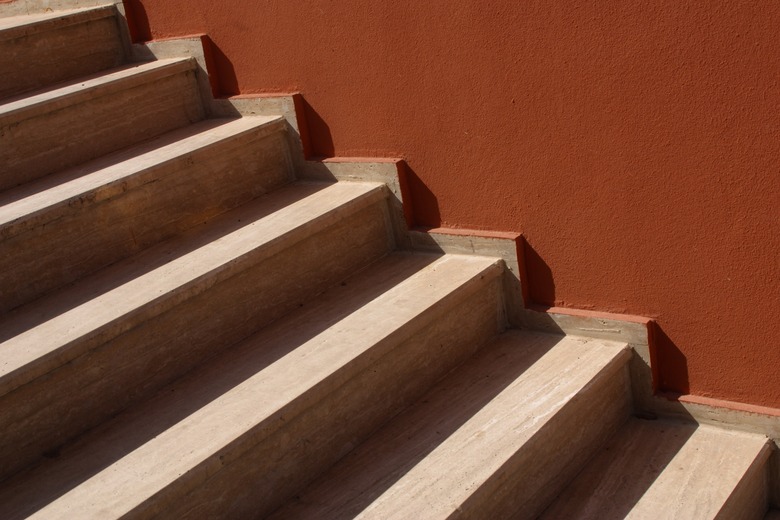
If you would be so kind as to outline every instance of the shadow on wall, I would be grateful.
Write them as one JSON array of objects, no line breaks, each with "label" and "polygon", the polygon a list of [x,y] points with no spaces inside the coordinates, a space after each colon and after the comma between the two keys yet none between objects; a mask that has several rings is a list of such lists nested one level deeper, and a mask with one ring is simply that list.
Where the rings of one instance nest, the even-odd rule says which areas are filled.
[{"label": "shadow on wall", "polygon": [[[399,171],[405,203],[404,212],[410,227],[436,228],[441,226],[442,221],[437,197],[405,160],[400,166]],[[670,338],[656,324],[654,337],[655,351],[655,365],[654,370],[655,382],[658,391],[685,394],[689,393],[688,367],[686,357]],[[556,306],[556,288],[552,269],[527,240],[523,240],[522,251],[526,276],[524,290],[529,298],[525,300],[529,305]],[[220,97],[238,95],[240,90],[234,65],[217,44],[205,35],[204,46],[214,95]],[[336,149],[330,128],[322,116],[305,99],[301,98],[306,130],[302,129],[308,139],[308,158],[318,158],[335,157]],[[123,0],[133,43],[152,40],[152,35],[148,15],[140,0]]]},{"label": "shadow on wall", "polygon": [[409,204],[409,208],[404,210],[407,216],[407,221],[410,227],[433,228],[441,227],[441,217],[437,198],[427,185],[423,181],[406,161],[404,161],[400,172],[404,191],[404,202]]},{"label": "shadow on wall", "polygon": [[[404,205],[403,209],[407,224],[411,228],[436,228],[441,226],[441,219],[438,201],[431,189],[424,183],[407,161],[403,160],[398,165],[398,176],[404,200]],[[335,157],[337,152],[329,126],[325,120],[303,95],[300,100],[303,111],[302,139],[307,153],[307,159],[316,160]]]},{"label": "shadow on wall", "polygon": [[208,35],[202,37],[205,58],[207,65],[209,79],[215,97],[227,97],[240,94],[237,76],[233,64],[230,60]]},{"label": "shadow on wall", "polygon": [[148,41],[152,39],[151,30],[146,10],[140,0],[123,0],[128,26],[133,43],[138,43]]},{"label": "shadow on wall", "polygon": [[[650,344],[652,363],[653,391],[671,396],[689,394],[690,390],[687,360],[686,356],[661,327],[655,319],[650,326]],[[524,236],[521,247],[523,267],[522,279],[524,298],[527,308],[543,313],[548,312],[562,312],[556,299],[556,287],[552,269]],[[549,329],[561,333],[566,333],[550,318],[546,324]],[[615,319],[620,319],[616,314]]]},{"label": "shadow on wall", "polygon": [[556,295],[554,277],[551,269],[541,256],[529,243],[524,236],[523,243],[523,251],[522,251],[526,274],[527,295],[529,295],[531,304],[553,307],[556,305]]},{"label": "shadow on wall", "polygon": [[329,158],[335,156],[335,148],[329,126],[316,110],[312,107],[304,97],[302,97],[303,112],[305,120],[310,155],[312,159]]},{"label": "shadow on wall", "polygon": [[690,393],[687,359],[683,353],[656,322],[654,322],[652,334],[653,339],[655,368],[653,368],[656,391],[665,393],[678,394],[686,394]]}]

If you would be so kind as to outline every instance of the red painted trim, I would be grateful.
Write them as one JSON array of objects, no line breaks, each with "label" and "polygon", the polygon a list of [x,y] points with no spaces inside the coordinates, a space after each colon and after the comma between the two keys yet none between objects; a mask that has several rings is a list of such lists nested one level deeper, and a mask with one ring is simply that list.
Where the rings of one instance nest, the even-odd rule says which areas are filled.
[{"label": "red painted trim", "polygon": [[584,310],[572,308],[552,307],[542,305],[532,304],[526,307],[539,312],[544,312],[590,318],[607,319],[618,321],[625,321],[647,325],[653,322],[653,319],[641,316],[603,312],[588,310]]},{"label": "red painted trim", "polygon": [[272,93],[263,93],[241,94],[227,96],[223,99],[244,99],[267,98],[290,97],[300,96],[300,92],[276,92]]},{"label": "red painted trim", "polygon": [[191,33],[193,34],[180,35],[169,37],[160,38],[156,38],[144,41],[144,43],[150,43],[171,41],[176,40],[193,39],[197,38],[202,40],[209,37],[204,33]]},{"label": "red painted trim", "polygon": [[403,159],[399,158],[365,157],[330,157],[320,159],[320,162],[327,163],[399,163],[403,161]]},{"label": "red painted trim", "polygon": [[682,395],[671,393],[659,393],[657,395],[671,401],[677,401],[683,403],[693,404],[736,411],[768,416],[773,417],[780,417],[780,409],[776,408],[760,406],[714,398],[692,395]]},{"label": "red painted trim", "polygon": [[467,236],[502,239],[517,241],[522,235],[518,233],[508,232],[502,232],[479,230],[455,228],[418,228],[418,230],[423,232],[457,236]]}]

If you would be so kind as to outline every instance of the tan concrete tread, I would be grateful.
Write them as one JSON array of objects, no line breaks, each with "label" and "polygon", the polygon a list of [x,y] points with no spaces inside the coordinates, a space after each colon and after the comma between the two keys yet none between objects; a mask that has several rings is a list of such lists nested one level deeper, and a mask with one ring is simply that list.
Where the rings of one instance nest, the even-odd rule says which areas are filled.
[{"label": "tan concrete tread", "polygon": [[7,17],[0,17],[0,41],[19,38],[40,32],[108,17],[115,16],[117,12],[113,4],[88,8],[73,9],[26,15]]},{"label": "tan concrete tread", "polygon": [[[687,518],[708,519],[721,518],[719,514],[743,478],[755,464],[764,464],[770,453],[769,441],[764,436],[724,430],[711,426],[665,421],[651,421],[632,419],[599,453],[544,514],[542,518],[549,520],[564,518],[591,519],[616,518],[649,519],[676,519]],[[758,505],[762,512],[766,506],[764,502]],[[748,509],[744,504],[740,509],[744,511]],[[722,518],[737,518],[729,515]]]},{"label": "tan concrete tread", "polygon": [[281,116],[255,116],[231,120],[207,120],[172,132],[152,141],[101,158],[57,174],[53,174],[0,194],[0,239],[12,236],[24,231],[57,219],[68,213],[80,210],[86,205],[96,204],[112,198],[148,181],[148,173],[154,168],[199,149],[206,149],[224,140],[233,139],[263,127],[276,127],[285,124]]},{"label": "tan concrete tread", "polygon": [[219,469],[241,458],[243,453],[342,386],[346,380],[368,369],[395,346],[425,327],[453,302],[469,297],[501,274],[498,259],[447,255],[393,254],[237,346],[158,394],[156,398],[121,415],[61,452],[60,457],[6,483],[0,490],[0,517],[11,519],[34,513],[31,518],[117,518],[130,512],[144,516],[157,512],[164,515],[165,507],[154,501],[174,500],[218,473]]},{"label": "tan concrete tread", "polygon": [[625,344],[510,330],[445,379],[408,411],[395,419],[270,518],[277,519],[351,518],[404,519],[413,518],[440,519],[457,517],[461,507],[477,489],[491,478],[533,437],[540,434],[546,423],[595,378],[611,374],[628,360],[629,352]]},{"label": "tan concrete tread", "polygon": [[108,268],[69,288],[8,313],[0,323],[0,395],[50,371],[152,316],[156,315],[238,272],[246,263],[269,257],[316,232],[323,227],[387,197],[385,185],[374,183],[338,183],[333,185],[299,184],[281,189],[216,219],[203,229],[197,228],[181,239],[153,247],[137,256]]},{"label": "tan concrete tread", "polygon": [[94,7],[101,7],[105,5],[117,5],[121,4],[123,0],[3,0],[0,4],[0,18],[31,15]]},{"label": "tan concrete tread", "polygon": [[125,66],[77,80],[64,83],[45,89],[12,98],[0,104],[0,125],[12,125],[22,120],[35,117],[94,99],[132,88],[137,85],[195,69],[196,63],[192,58],[161,60]]}]

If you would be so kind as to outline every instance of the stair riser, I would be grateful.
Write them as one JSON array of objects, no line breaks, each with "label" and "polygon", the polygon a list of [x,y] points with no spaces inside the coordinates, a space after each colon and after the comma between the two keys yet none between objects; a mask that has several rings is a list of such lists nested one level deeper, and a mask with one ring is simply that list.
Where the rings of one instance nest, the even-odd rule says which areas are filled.
[{"label": "stair riser", "polygon": [[[270,257],[254,259],[251,265],[233,267],[238,273],[185,300],[178,305],[109,340],[99,337],[87,339],[89,352],[4,396],[0,402],[0,427],[4,432],[4,443],[0,444],[1,475],[5,476],[34,462],[43,454],[82,432],[102,422],[123,408],[148,397],[162,386],[185,373],[222,349],[235,343],[300,305],[314,294],[336,283],[361,267],[387,253],[391,246],[387,205],[383,200],[356,212],[344,215],[340,221]],[[124,331],[122,323],[115,326]]]},{"label": "stair riser", "polygon": [[117,0],[48,0],[44,1],[38,0],[11,0],[6,3],[0,2],[0,17],[13,16],[50,12],[52,10],[62,10],[101,6],[103,5],[121,3]]},{"label": "stair riser", "polygon": [[[27,91],[44,87],[51,84],[91,74],[120,65],[125,61],[125,53],[120,34],[116,16],[112,16],[57,28],[7,40],[0,39],[0,99]],[[51,49],[59,49],[55,54]]]},{"label": "stair riser", "polygon": [[579,472],[596,449],[613,435],[628,418],[631,412],[630,391],[630,379],[627,364],[627,356],[623,356],[601,371],[597,377],[574,397],[531,439],[487,482],[471,495],[470,499],[459,508],[465,518],[494,518],[535,519]]},{"label": "stair riser", "polygon": [[[73,201],[66,210],[56,207],[51,218],[44,215],[36,216],[37,226],[3,240],[0,244],[0,264],[10,267],[0,273],[0,293],[6,295],[0,305],[0,311],[8,310],[161,241],[289,182],[293,175],[286,133],[281,123],[271,129],[261,128],[235,142],[225,141],[140,173],[132,179],[132,187],[117,194],[92,193],[83,200]],[[2,230],[12,235],[15,229]]]},{"label": "stair riser", "polygon": [[138,508],[130,517],[147,518],[157,515],[174,518],[211,518],[219,516],[233,518],[263,517],[281,505],[284,501],[343,456],[394,415],[414,401],[435,382],[472,355],[475,350],[503,327],[504,320],[499,276],[492,274],[453,294],[390,339],[376,346],[359,361],[345,368],[308,394],[279,412],[284,417],[258,427],[169,488]]},{"label": "stair riser", "polygon": [[768,461],[768,452],[766,457],[760,457],[752,464],[739,483],[716,517],[717,520],[761,520],[765,518],[769,504],[769,493],[770,485]]},{"label": "stair riser", "polygon": [[76,165],[202,119],[204,114],[193,69],[188,71],[162,77],[150,75],[147,81],[124,90],[112,92],[106,95],[85,92],[81,102],[56,110],[54,103],[46,103],[52,107],[51,111],[36,111],[31,117],[21,118],[16,114],[0,117],[0,164],[4,165],[0,180],[0,189],[6,189],[66,168]]}]

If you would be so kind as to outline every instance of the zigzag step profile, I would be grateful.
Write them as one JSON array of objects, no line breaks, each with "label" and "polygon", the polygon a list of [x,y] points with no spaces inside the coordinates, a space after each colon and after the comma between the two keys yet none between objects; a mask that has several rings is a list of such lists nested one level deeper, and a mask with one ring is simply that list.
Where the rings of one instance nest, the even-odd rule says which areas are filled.
[{"label": "zigzag step profile", "polygon": [[157,245],[62,290],[6,314],[0,323],[0,424],[5,440],[0,446],[0,474],[8,475],[39,459],[42,455],[183,374],[219,350],[236,342],[301,304],[311,294],[325,289],[361,266],[387,253],[392,244],[387,216],[387,188],[374,182],[329,185],[296,184],[280,189],[191,230],[179,239]]},{"label": "zigzag step profile", "polygon": [[336,287],[160,392],[155,398],[122,415],[62,450],[60,456],[6,483],[0,494],[0,515],[4,518],[104,518],[165,516],[170,518],[251,517],[275,507],[299,485],[343,456],[355,444],[469,355],[500,328],[500,261],[493,258],[394,254]]},{"label": "zigzag step profile", "polygon": [[269,518],[276,520],[339,518],[405,519],[488,518],[533,518],[544,508],[559,486],[573,476],[591,447],[616,430],[630,413],[627,365],[630,349],[624,344],[509,330],[485,348],[400,415]]},{"label": "zigzag step profile", "polygon": [[170,59],[126,66],[99,74],[6,100],[0,107],[0,188],[4,190],[107,154],[203,119],[204,112],[195,78],[195,62],[191,59]]},{"label": "zigzag step profile", "polygon": [[[115,5],[94,8],[56,11],[31,15],[0,18],[0,98],[40,88],[50,84],[96,73],[103,70],[119,66],[126,61],[125,51],[121,38]],[[55,54],[50,49],[59,49]]]},{"label": "zigzag step profile", "polygon": [[0,194],[0,263],[8,267],[0,273],[0,293],[5,295],[0,304],[0,311],[8,310],[168,238],[291,181],[293,176],[284,118],[259,116],[232,120],[208,120],[173,132],[147,143],[38,180]]},{"label": "zigzag step profile", "polygon": [[[295,184],[291,150],[299,147],[281,116],[207,121],[200,88],[207,82],[192,57],[126,65],[122,2],[97,7],[100,0],[0,0],[0,14],[39,14],[0,19],[0,357],[0,518],[37,518],[381,518],[659,518],[664,511],[676,518],[759,518],[767,514],[767,439],[699,426],[630,420],[631,394],[627,364],[638,361],[626,344],[521,331],[507,331],[503,262],[496,258],[392,252],[404,231],[392,219],[389,188],[376,183]],[[208,99],[224,114],[270,109],[244,106]],[[192,45],[160,44],[137,56],[192,50]],[[46,9],[89,5],[95,8],[46,13]]]}]

